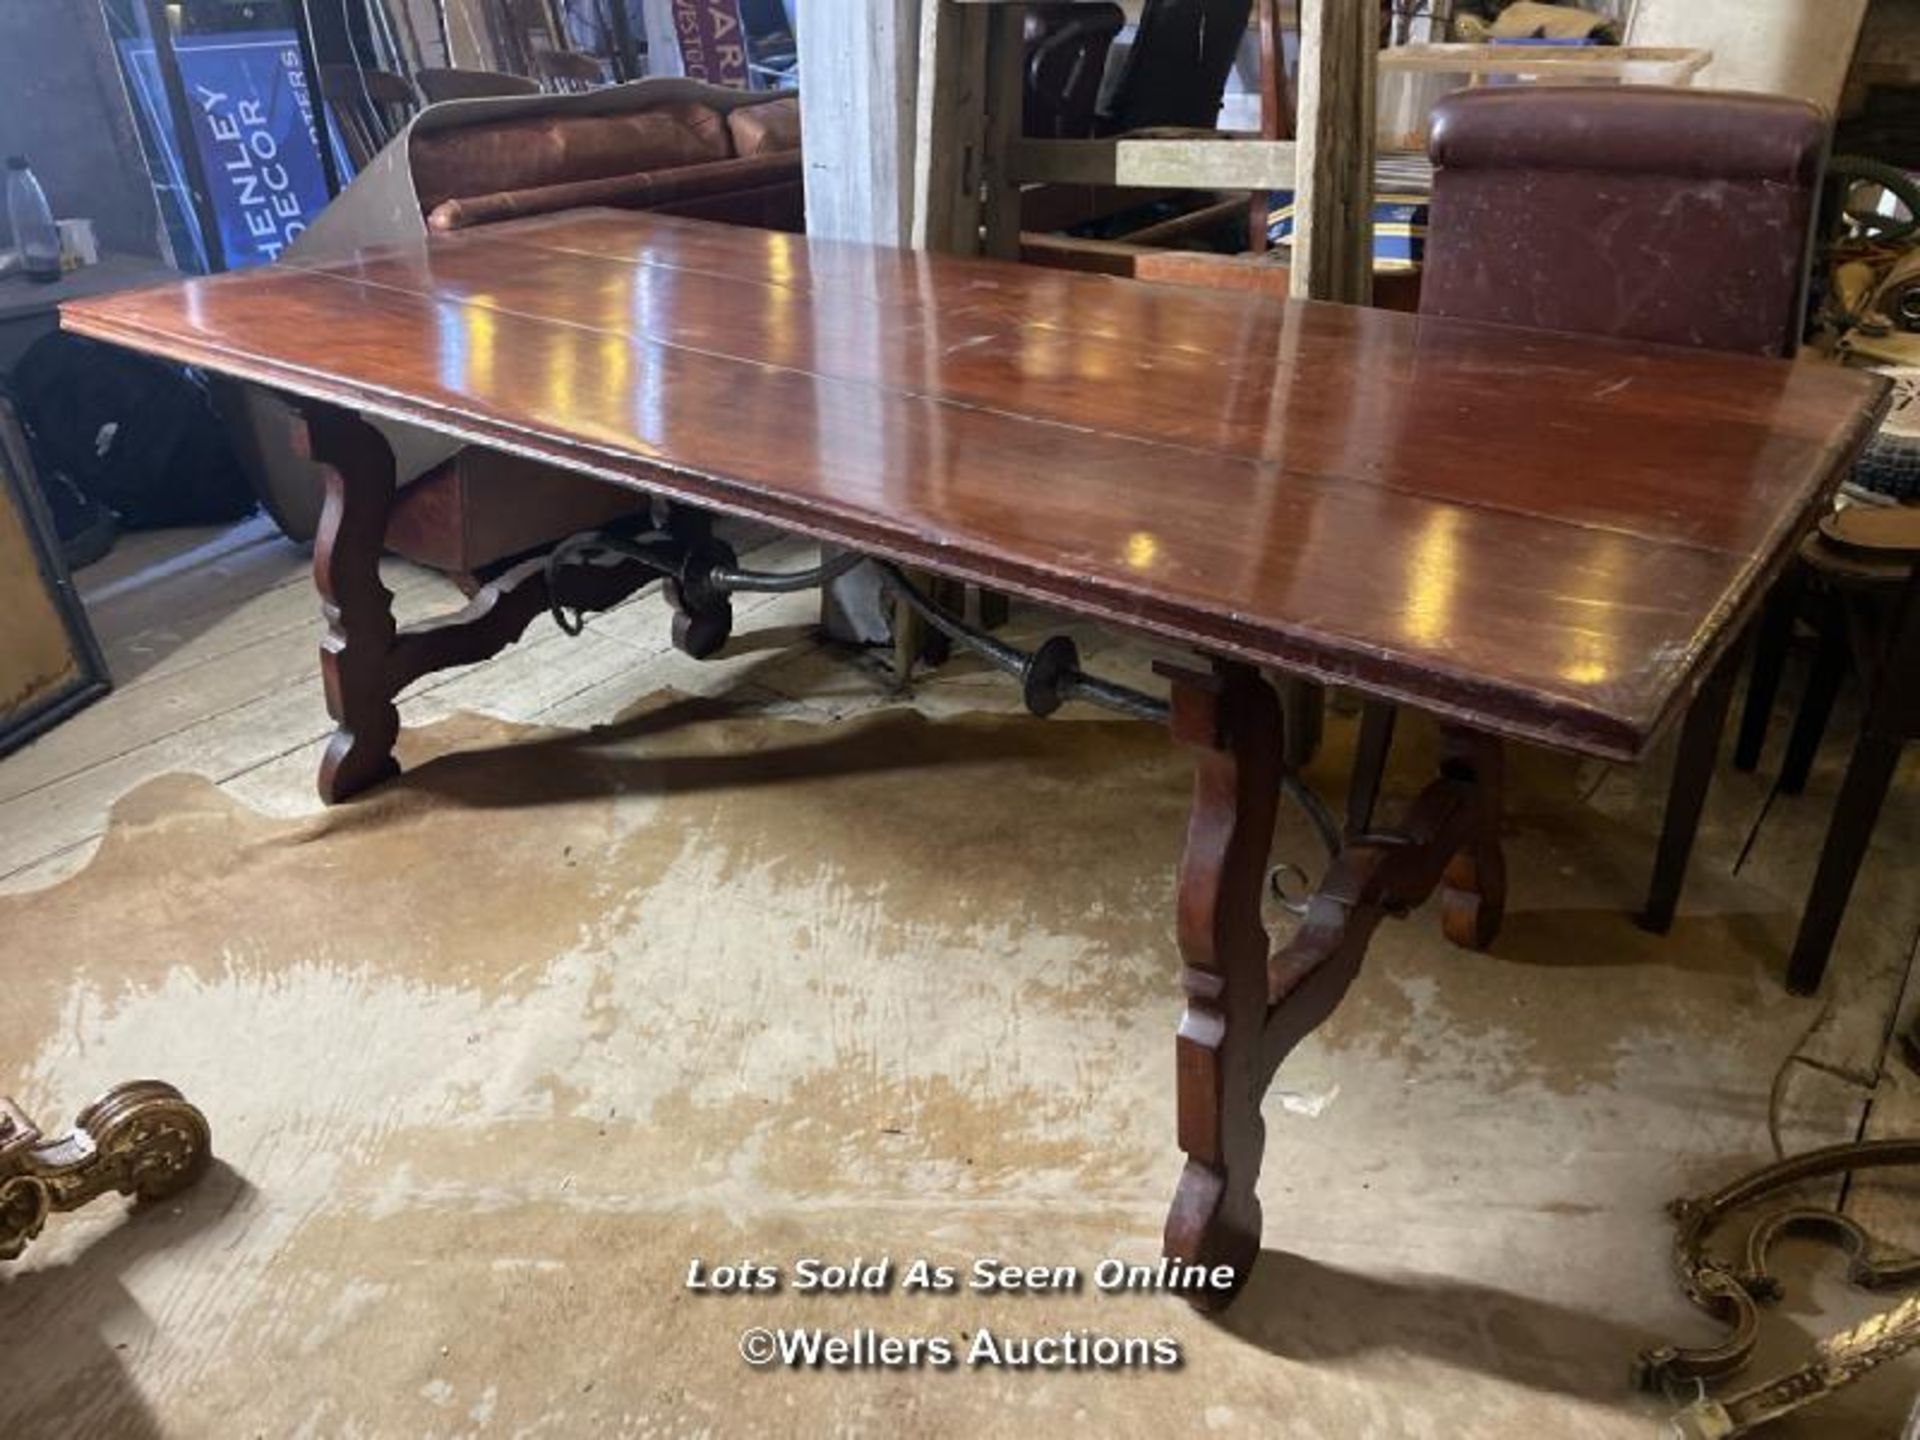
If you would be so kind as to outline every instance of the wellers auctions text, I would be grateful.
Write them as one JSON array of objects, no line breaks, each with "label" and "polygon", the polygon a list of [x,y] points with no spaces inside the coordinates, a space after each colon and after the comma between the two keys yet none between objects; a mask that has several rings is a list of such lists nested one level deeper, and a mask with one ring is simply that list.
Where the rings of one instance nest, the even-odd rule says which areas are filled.
[{"label": "wellers auctions text", "polygon": [[937,1335],[894,1336],[868,1327],[839,1333],[811,1327],[754,1332],[768,1341],[759,1353],[742,1350],[752,1364],[799,1368],[859,1370],[964,1367],[982,1369],[1035,1370],[1176,1369],[1184,1362],[1180,1346],[1174,1337],[1111,1336],[1078,1329],[1038,1335],[1013,1335],[982,1329],[960,1338]]}]

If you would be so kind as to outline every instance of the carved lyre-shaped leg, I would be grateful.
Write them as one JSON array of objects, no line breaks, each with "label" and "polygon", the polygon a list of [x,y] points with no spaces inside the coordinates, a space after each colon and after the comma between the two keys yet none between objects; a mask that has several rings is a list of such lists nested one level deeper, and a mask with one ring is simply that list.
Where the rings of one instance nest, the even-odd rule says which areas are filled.
[{"label": "carved lyre-shaped leg", "polygon": [[1441,918],[1450,940],[1475,949],[1492,943],[1504,910],[1505,874],[1498,831],[1502,755],[1496,739],[1445,727],[1441,770],[1391,831],[1371,826],[1350,840],[1307,902],[1306,914],[1285,945],[1271,955],[1260,912],[1281,776],[1281,718],[1277,697],[1255,669],[1216,660],[1209,674],[1162,666],[1172,685],[1171,722],[1175,737],[1195,750],[1196,781],[1178,893],[1178,927],[1187,1003],[1177,1036],[1178,1137],[1186,1159],[1165,1230],[1165,1254],[1190,1265],[1232,1268],[1232,1286],[1186,1287],[1196,1306],[1223,1306],[1244,1282],[1260,1249],[1261,1209],[1256,1190],[1265,1137],[1260,1104],[1280,1063],[1335,1009],[1357,974],[1373,932],[1384,917],[1408,913],[1445,881]]},{"label": "carved lyre-shaped leg", "polygon": [[[1177,1037],[1178,1135],[1186,1160],[1164,1234],[1165,1252],[1172,1258],[1210,1267],[1229,1264],[1243,1280],[1258,1253],[1262,1214],[1255,1188],[1265,1143],[1260,1104],[1267,1073],[1261,1055],[1268,1002],[1268,939],[1259,912],[1276,816],[1282,739],[1279,701],[1268,683],[1251,667],[1218,661],[1210,674],[1166,668],[1172,687],[1171,724],[1175,737],[1195,750],[1195,789],[1178,891],[1178,931],[1187,1004]],[[1195,1292],[1196,1303],[1225,1303],[1227,1293]]]},{"label": "carved lyre-shaped leg", "polygon": [[324,801],[333,804],[399,773],[392,751],[400,729],[391,664],[396,634],[390,594],[380,579],[379,568],[396,481],[394,457],[384,435],[358,415],[316,403],[303,409],[303,451],[323,468],[326,490],[312,566],[328,627],[320,652],[326,704],[338,727],[325,752],[319,775],[319,791]]}]

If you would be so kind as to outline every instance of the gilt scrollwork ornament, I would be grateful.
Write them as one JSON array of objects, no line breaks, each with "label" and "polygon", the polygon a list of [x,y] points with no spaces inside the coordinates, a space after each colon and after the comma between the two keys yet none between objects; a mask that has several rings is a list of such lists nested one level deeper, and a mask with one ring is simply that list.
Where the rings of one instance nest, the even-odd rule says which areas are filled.
[{"label": "gilt scrollwork ornament", "polygon": [[1885,1364],[1920,1347],[1920,1296],[1916,1296],[1845,1331],[1817,1342],[1814,1360],[1764,1383],[1723,1398],[1702,1397],[1672,1417],[1666,1433],[1670,1440],[1733,1440],[1822,1399]]},{"label": "gilt scrollwork ornament", "polygon": [[1709,1196],[1677,1200],[1669,1208],[1677,1224],[1672,1256],[1678,1277],[1691,1303],[1728,1326],[1728,1334],[1718,1343],[1697,1347],[1661,1346],[1642,1353],[1635,1374],[1644,1389],[1663,1390],[1678,1382],[1722,1380],[1744,1367],[1758,1342],[1761,1305],[1780,1299],[1784,1288],[1770,1270],[1771,1251],[1778,1240],[1789,1235],[1825,1240],[1848,1255],[1850,1282],[1863,1289],[1881,1291],[1920,1284],[1920,1256],[1880,1244],[1851,1218],[1835,1209],[1798,1205],[1768,1214],[1751,1228],[1739,1259],[1731,1262],[1715,1257],[1709,1246],[1714,1232],[1732,1213],[1806,1182],[1879,1168],[1920,1165],[1920,1139],[1900,1138],[1837,1144],[1775,1162],[1742,1177]]},{"label": "gilt scrollwork ornament", "polygon": [[48,1138],[10,1098],[0,1097],[0,1260],[14,1259],[39,1232],[51,1213],[75,1210],[110,1191],[147,1200],[161,1199],[190,1185],[204,1172],[211,1157],[210,1131],[206,1117],[171,1085],[154,1079],[119,1084],[81,1111],[67,1134]]}]

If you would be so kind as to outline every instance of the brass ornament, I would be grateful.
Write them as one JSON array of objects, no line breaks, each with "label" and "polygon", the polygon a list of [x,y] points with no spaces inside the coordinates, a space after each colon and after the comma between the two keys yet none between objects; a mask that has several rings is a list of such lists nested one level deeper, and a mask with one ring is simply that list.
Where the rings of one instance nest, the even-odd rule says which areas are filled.
[{"label": "brass ornament", "polygon": [[150,1201],[176,1193],[198,1179],[211,1160],[210,1128],[204,1115],[167,1082],[140,1079],[115,1086],[79,1113],[69,1133],[48,1139],[11,1099],[0,1095],[0,1261],[16,1258],[44,1226],[49,1214],[75,1210],[110,1190]]},{"label": "brass ornament", "polygon": [[1671,1418],[1667,1434],[1674,1440],[1731,1440],[1822,1399],[1903,1354],[1920,1347],[1920,1298],[1917,1294],[1888,1311],[1877,1314],[1849,1330],[1819,1341],[1814,1361],[1762,1384],[1721,1400],[1703,1397]]},{"label": "brass ornament", "polygon": [[1770,1251],[1777,1240],[1788,1234],[1826,1240],[1849,1255],[1849,1281],[1866,1290],[1889,1290],[1920,1283],[1920,1256],[1882,1246],[1849,1217],[1830,1209],[1802,1205],[1766,1216],[1750,1230],[1740,1261],[1730,1264],[1711,1255],[1708,1245],[1715,1230],[1734,1212],[1807,1181],[1878,1168],[1920,1164],[1920,1138],[1899,1138],[1834,1145],[1778,1161],[1740,1178],[1708,1197],[1678,1200],[1669,1207],[1677,1223],[1672,1255],[1676,1271],[1691,1303],[1730,1328],[1720,1342],[1700,1347],[1660,1346],[1641,1353],[1635,1375],[1642,1388],[1658,1391],[1697,1380],[1720,1381],[1744,1367],[1758,1342],[1761,1305],[1780,1299],[1784,1289],[1769,1267]]}]

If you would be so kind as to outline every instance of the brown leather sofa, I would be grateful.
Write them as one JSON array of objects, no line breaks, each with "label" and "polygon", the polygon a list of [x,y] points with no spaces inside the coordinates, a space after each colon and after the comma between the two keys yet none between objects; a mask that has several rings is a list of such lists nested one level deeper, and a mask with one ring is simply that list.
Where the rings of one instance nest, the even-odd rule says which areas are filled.
[{"label": "brown leather sofa", "polygon": [[409,158],[418,202],[431,231],[446,232],[528,215],[589,206],[647,209],[714,220],[799,231],[803,222],[797,98],[785,97],[722,114],[698,101],[676,101],[628,113],[584,116],[544,115],[429,131],[414,139]]},{"label": "brown leather sofa", "polygon": [[[797,97],[753,95],[680,81],[646,81],[580,95],[456,101],[428,108],[341,194],[292,252],[311,261],[366,246],[587,206],[639,209],[797,232],[804,226]],[[506,561],[635,511],[632,493],[498,452],[436,445],[422,435],[391,433],[403,479],[387,532],[389,550],[454,575],[470,588]],[[223,398],[267,509],[290,536],[311,540],[320,509],[320,478],[312,466],[292,457],[286,412],[271,400],[254,393]]]}]

